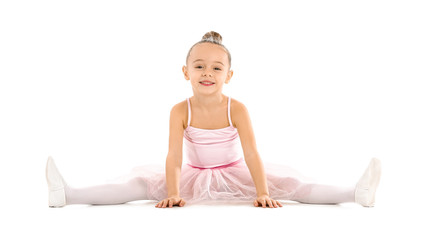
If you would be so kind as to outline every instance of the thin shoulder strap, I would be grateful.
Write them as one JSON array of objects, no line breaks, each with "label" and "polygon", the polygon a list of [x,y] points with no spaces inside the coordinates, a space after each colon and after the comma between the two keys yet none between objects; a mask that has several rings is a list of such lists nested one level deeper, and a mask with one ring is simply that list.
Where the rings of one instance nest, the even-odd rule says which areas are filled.
[{"label": "thin shoulder strap", "polygon": [[187,126],[191,125],[190,124],[191,116],[191,110],[189,98],[187,98],[188,108],[188,122]]},{"label": "thin shoulder strap", "polygon": [[231,107],[230,108],[231,104],[231,99],[229,95],[228,104],[228,117],[230,125],[231,126],[233,126],[231,119],[230,111]]}]

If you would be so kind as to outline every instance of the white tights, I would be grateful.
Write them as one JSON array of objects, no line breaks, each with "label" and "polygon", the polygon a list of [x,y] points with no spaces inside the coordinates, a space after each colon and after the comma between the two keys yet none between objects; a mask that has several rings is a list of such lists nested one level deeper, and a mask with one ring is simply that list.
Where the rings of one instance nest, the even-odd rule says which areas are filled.
[{"label": "white tights", "polygon": [[[146,183],[140,178],[135,178],[125,183],[109,184],[105,184],[82,188],[73,188],[65,185],[66,199],[66,204],[92,204],[96,205],[101,204],[119,204],[139,200],[148,200]],[[306,184],[299,188],[292,200],[303,203],[318,204],[334,204],[355,201],[355,187],[348,187],[350,188],[316,184]]]},{"label": "white tights", "polygon": [[297,201],[302,203],[317,204],[335,204],[349,202],[355,202],[355,187],[341,187],[328,185],[316,184],[306,184],[299,188],[296,193],[292,200]]},{"label": "white tights", "polygon": [[96,205],[101,204],[105,205],[110,204],[119,204],[139,200],[147,200],[146,191],[147,187],[145,182],[140,178],[134,178],[125,183],[105,184],[82,188],[73,188],[65,185],[66,200],[66,204],[92,204]]}]

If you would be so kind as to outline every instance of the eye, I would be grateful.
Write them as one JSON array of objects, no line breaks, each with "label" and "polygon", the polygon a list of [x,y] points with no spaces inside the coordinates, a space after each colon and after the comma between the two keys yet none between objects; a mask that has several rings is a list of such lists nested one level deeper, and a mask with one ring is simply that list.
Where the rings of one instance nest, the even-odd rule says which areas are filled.
[{"label": "eye", "polygon": [[197,66],[194,68],[202,68],[202,66]]},{"label": "eye", "polygon": [[221,70],[221,68],[215,68],[215,70]]}]

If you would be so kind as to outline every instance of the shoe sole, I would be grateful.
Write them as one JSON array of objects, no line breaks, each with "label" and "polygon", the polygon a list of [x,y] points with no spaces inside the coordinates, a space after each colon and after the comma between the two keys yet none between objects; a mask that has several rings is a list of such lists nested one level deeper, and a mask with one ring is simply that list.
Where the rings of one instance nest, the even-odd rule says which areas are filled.
[{"label": "shoe sole", "polygon": [[[49,191],[48,206],[52,208],[61,207],[62,207],[67,204],[66,203],[65,198],[64,181],[61,176],[51,156],[49,156],[47,161],[46,168],[46,177]],[[60,184],[55,184],[58,186],[53,187],[51,186],[52,182],[58,183]]]},{"label": "shoe sole", "polygon": [[378,159],[374,158],[373,157],[371,165],[372,164],[371,178],[370,183],[369,190],[371,193],[371,198],[370,196],[371,201],[369,203],[369,207],[374,207],[375,201],[376,190],[379,184],[381,176],[381,161]]}]

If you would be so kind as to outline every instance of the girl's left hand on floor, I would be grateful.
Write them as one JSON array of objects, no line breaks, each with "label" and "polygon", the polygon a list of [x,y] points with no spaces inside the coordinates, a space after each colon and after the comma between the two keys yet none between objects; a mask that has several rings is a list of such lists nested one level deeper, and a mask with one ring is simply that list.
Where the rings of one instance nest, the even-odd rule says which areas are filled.
[{"label": "girl's left hand on floor", "polygon": [[254,201],[254,205],[255,207],[262,206],[264,208],[266,208],[266,204],[267,205],[271,208],[283,207],[281,203],[280,203],[276,200],[272,199],[267,195],[263,195],[263,196],[256,197],[258,198]]}]

